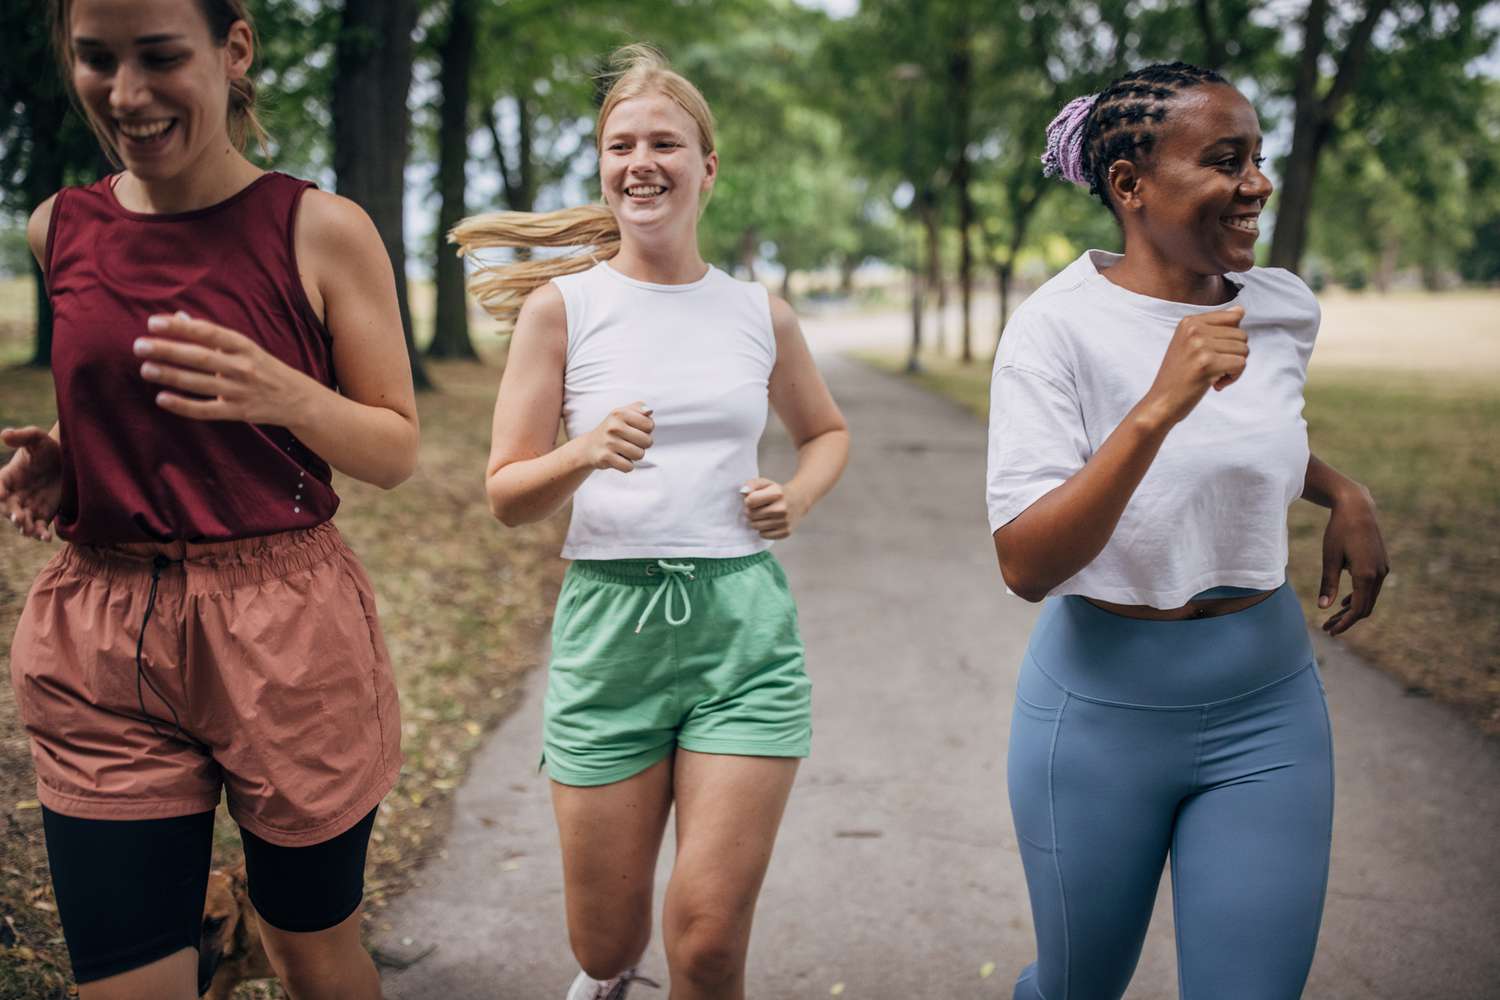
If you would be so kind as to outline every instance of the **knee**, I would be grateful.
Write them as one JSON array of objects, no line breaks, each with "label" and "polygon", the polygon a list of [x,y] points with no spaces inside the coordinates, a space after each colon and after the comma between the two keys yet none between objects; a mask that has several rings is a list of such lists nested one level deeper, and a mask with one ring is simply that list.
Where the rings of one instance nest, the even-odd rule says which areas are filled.
[{"label": "knee", "polygon": [[673,977],[686,980],[699,990],[711,991],[734,983],[742,973],[745,956],[742,936],[731,922],[709,917],[688,920],[668,947]]},{"label": "knee", "polygon": [[369,956],[358,941],[319,933],[291,934],[281,932],[263,933],[263,940],[269,962],[285,990],[293,997],[316,998],[342,996],[346,987],[367,977],[362,974],[374,969]]},{"label": "knee", "polygon": [[571,942],[573,952],[580,967],[586,974],[597,980],[607,980],[619,975],[638,963],[649,942],[649,926],[645,933],[612,939],[582,935],[574,935]]},{"label": "knee", "polygon": [[274,970],[283,987],[293,996],[319,995],[329,983],[338,978],[341,966],[337,956],[324,947],[281,941],[274,947],[267,946],[267,955]]}]

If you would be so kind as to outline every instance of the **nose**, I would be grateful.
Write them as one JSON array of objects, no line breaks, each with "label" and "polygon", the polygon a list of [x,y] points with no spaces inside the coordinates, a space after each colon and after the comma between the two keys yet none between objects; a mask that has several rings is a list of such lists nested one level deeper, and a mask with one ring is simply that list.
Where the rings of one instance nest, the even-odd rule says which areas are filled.
[{"label": "nose", "polygon": [[632,150],[628,159],[628,169],[634,173],[649,172],[654,166],[654,155],[650,143],[643,142],[637,144]]},{"label": "nose", "polygon": [[149,94],[145,74],[130,60],[123,60],[117,65],[111,84],[109,99],[111,109],[117,113],[126,113],[144,106],[149,102]]},{"label": "nose", "polygon": [[1240,187],[1240,193],[1243,197],[1259,199],[1263,202],[1271,196],[1275,186],[1260,168],[1252,164],[1250,168],[1250,172]]}]

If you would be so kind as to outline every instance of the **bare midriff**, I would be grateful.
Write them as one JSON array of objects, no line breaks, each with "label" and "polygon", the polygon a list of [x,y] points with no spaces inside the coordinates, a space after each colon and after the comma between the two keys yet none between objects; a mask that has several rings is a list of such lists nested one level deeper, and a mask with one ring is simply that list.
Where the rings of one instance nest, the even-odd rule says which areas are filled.
[{"label": "bare midriff", "polygon": [[1167,621],[1208,618],[1231,614],[1254,606],[1270,597],[1275,591],[1269,590],[1252,594],[1239,596],[1193,600],[1180,607],[1171,609],[1160,609],[1144,605],[1123,605],[1087,597],[1083,598],[1102,610],[1125,617],[1144,620]]}]

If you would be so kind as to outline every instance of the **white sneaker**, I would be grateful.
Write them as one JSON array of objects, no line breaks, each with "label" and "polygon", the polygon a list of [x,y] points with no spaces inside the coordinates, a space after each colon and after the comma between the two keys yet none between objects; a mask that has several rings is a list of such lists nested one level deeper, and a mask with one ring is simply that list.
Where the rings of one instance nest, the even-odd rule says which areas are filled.
[{"label": "white sneaker", "polygon": [[636,969],[632,967],[616,977],[603,981],[594,980],[581,970],[570,988],[565,1000],[625,1000],[631,984],[637,982],[656,988],[660,988],[660,984],[648,978],[639,975]]}]

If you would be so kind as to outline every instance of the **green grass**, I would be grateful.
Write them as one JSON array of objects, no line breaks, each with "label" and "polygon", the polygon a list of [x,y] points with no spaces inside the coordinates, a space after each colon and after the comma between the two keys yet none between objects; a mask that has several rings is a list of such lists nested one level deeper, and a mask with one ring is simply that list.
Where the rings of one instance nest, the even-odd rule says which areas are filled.
[{"label": "green grass", "polygon": [[[1319,457],[1366,485],[1375,496],[1392,569],[1374,615],[1347,633],[1342,641],[1402,681],[1410,693],[1447,701],[1487,732],[1500,733],[1500,563],[1500,390],[1487,380],[1433,376],[1415,378],[1395,372],[1315,371],[1306,389],[1310,441]],[[1321,539],[1327,513],[1309,503],[1297,503],[1290,516],[1291,577],[1312,622],[1327,617],[1314,606],[1321,569]],[[988,411],[989,365],[964,366],[937,357],[926,361],[916,382],[959,402],[981,417]],[[866,354],[862,359],[888,371],[900,372],[905,358]]]}]

